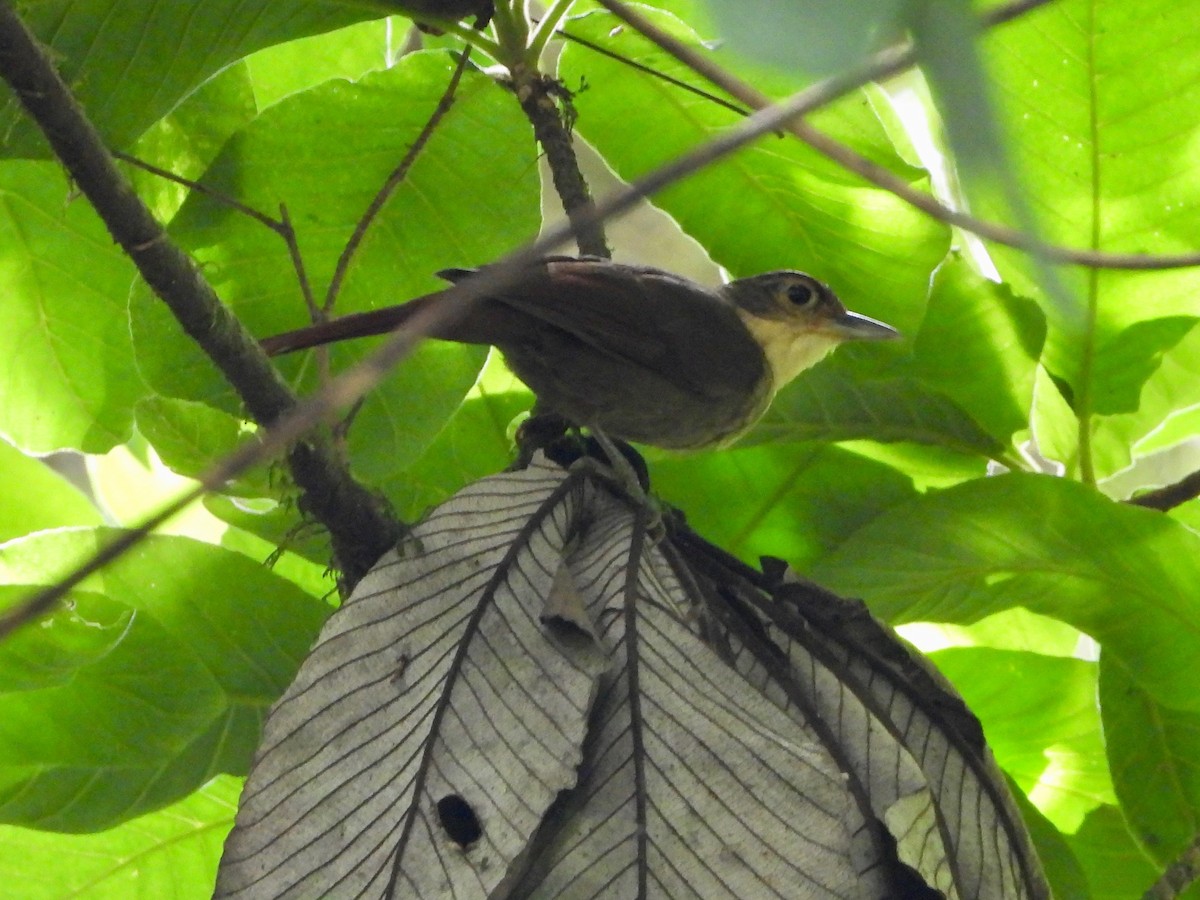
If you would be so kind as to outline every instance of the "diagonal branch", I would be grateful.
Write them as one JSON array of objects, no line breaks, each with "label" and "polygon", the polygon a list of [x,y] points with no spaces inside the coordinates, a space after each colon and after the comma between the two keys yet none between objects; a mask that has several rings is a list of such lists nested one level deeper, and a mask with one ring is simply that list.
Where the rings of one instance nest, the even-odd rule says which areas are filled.
[{"label": "diagonal branch", "polygon": [[1175,483],[1134,496],[1125,502],[1130,504],[1163,511],[1168,511],[1200,496],[1200,472],[1193,472]]},{"label": "diagonal branch", "polygon": [[[142,277],[238,392],[255,420],[267,426],[292,412],[297,400],[242,324],[221,302],[189,256],[174,244],[128,182],[45,53],[8,2],[0,3],[0,73],[45,135],[55,153],[101,217],[112,236],[135,264]],[[294,479],[304,492],[303,507],[329,529],[339,565],[352,584],[403,531],[381,500],[356,483],[319,438],[310,438],[290,448],[288,455]]]}]

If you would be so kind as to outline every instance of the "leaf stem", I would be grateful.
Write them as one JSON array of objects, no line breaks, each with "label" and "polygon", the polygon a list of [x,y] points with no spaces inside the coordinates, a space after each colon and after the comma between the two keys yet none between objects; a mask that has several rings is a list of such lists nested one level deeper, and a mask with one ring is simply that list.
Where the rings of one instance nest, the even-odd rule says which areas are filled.
[{"label": "leaf stem", "polygon": [[497,60],[510,69],[518,67],[523,63],[529,35],[529,26],[522,9],[516,8],[523,5],[520,0],[495,0],[495,9],[492,22],[497,38]]},{"label": "leaf stem", "polygon": [[552,36],[559,21],[566,15],[574,0],[555,0],[538,24],[530,39],[526,54],[526,59],[531,65],[535,65],[539,59],[544,48]]},{"label": "leaf stem", "polygon": [[499,43],[490,39],[482,32],[473,28],[467,27],[458,22],[415,16],[414,21],[432,26],[444,32],[458,37],[470,46],[482,51],[495,60],[500,60],[502,51]]}]

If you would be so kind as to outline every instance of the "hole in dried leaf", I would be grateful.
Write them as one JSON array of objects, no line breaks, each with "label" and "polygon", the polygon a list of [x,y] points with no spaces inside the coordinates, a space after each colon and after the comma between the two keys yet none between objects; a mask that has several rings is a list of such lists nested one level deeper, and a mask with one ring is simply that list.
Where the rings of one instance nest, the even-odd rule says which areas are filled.
[{"label": "hole in dried leaf", "polygon": [[555,636],[566,642],[574,642],[585,641],[590,643],[595,641],[595,636],[583,628],[576,622],[564,617],[555,615],[543,615],[540,619],[542,625]]},{"label": "hole in dried leaf", "polygon": [[482,826],[472,807],[460,795],[450,794],[439,800],[436,805],[440,823],[451,839],[460,846],[465,848],[479,840],[482,834]]}]

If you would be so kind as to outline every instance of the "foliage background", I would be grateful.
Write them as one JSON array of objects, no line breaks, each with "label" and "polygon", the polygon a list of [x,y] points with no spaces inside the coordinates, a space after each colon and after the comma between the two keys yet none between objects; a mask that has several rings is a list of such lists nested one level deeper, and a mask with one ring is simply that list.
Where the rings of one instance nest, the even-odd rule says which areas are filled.
[{"label": "foliage background", "polygon": [[[918,642],[964,694],[1019,792],[1059,897],[1137,897],[1200,830],[1200,602],[1200,501],[1161,512],[1120,502],[1197,470],[1197,273],[1060,268],[1058,286],[1023,253],[988,244],[988,264],[963,237],[793,140],[771,136],[656,196],[663,213],[613,230],[616,254],[714,280],[717,264],[735,277],[779,267],[800,267],[833,284],[849,307],[896,324],[909,338],[893,347],[846,347],[785,392],[738,449],[690,456],[650,455],[654,485],[703,535],[749,559],[772,553],[897,625]],[[260,468],[73,593],[70,608],[0,644],[0,875],[29,896],[207,896],[264,713],[293,673],[331,604],[327,541],[301,523],[280,470]],[[19,5],[110,144],[270,214],[286,203],[311,282],[322,290],[366,205],[430,116],[452,70],[448,36],[400,56],[408,22],[357,3],[220,0],[150,5],[118,0],[36,0]],[[0,116],[0,287],[8,326],[0,332],[0,581],[5,605],[46,584],[176,489],[170,472],[193,476],[247,435],[237,397],[147,290],[9,97]],[[933,130],[978,213],[1024,224],[1032,215],[1045,239],[1074,247],[1159,254],[1195,250],[1200,234],[1200,61],[1186,36],[1200,19],[1199,2],[1058,0],[963,47],[948,28],[920,31],[954,150]],[[490,261],[535,235],[555,200],[542,201],[537,149],[514,98],[481,71],[467,71],[453,107],[363,243],[336,305],[342,313],[389,304],[436,287],[435,270]],[[348,435],[353,472],[411,519],[461,485],[508,463],[511,426],[529,395],[475,349],[426,345],[365,402]],[[556,62],[578,113],[575,133],[597,151],[596,181],[638,176],[737,121],[733,112],[572,44]],[[137,188],[256,336],[307,321],[288,251],[278,236],[211,197],[131,169]],[[848,61],[907,14],[904,3],[874,3],[825,19],[797,3],[792,21],[775,5],[733,18],[770,27],[748,36],[735,27],[715,58],[777,97]],[[856,91],[811,121],[917,187],[931,179],[899,118],[932,111],[922,81]],[[687,81],[698,80],[605,14],[578,3],[566,29]],[[695,43],[731,29],[721,8],[663,0],[655,19]],[[91,498],[47,469],[35,456],[65,449],[86,454]],[[280,363],[304,391],[321,378],[311,358]],[[359,345],[332,349],[335,370],[363,356]]]}]

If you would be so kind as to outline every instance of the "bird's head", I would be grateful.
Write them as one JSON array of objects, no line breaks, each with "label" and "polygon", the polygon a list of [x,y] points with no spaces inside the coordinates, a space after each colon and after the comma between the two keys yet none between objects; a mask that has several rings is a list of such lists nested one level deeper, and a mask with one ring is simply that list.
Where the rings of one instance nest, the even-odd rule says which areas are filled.
[{"label": "bird's head", "polygon": [[851,340],[887,340],[899,337],[899,332],[884,323],[848,310],[828,286],[806,274],[794,271],[777,271],[733,281],[720,289],[725,297],[733,302],[742,321],[763,349],[771,369],[776,390],[819,361],[840,343]]}]

